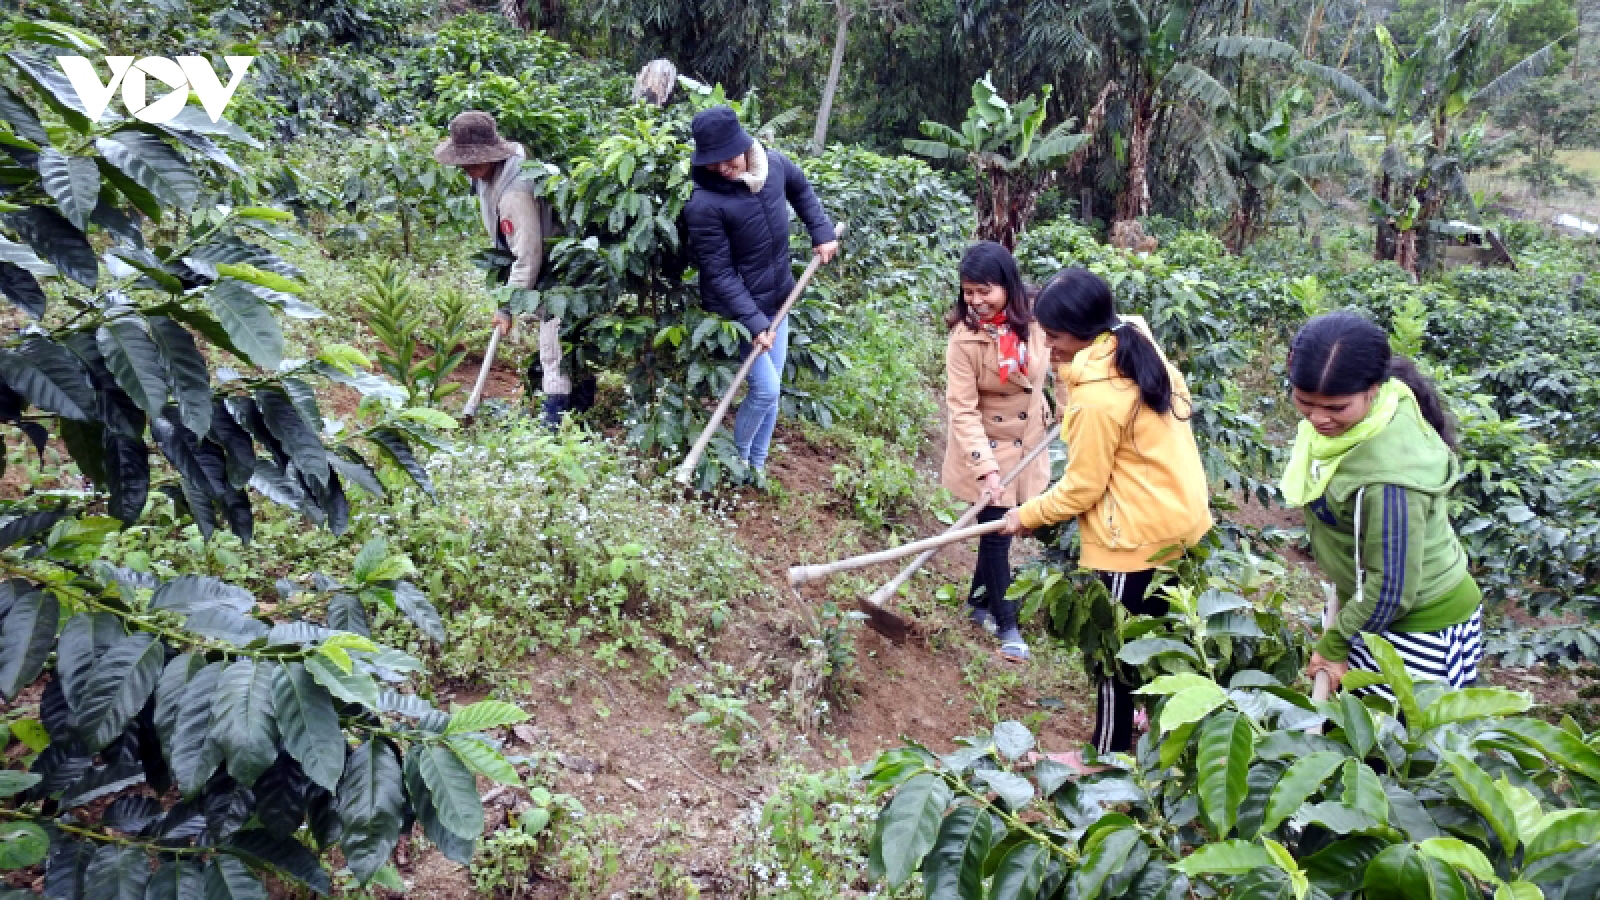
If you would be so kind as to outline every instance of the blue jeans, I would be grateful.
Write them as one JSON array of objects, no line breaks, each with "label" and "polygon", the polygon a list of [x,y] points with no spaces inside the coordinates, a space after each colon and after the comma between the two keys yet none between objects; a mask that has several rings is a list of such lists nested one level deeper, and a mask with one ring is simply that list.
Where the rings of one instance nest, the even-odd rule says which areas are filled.
[{"label": "blue jeans", "polygon": [[[787,353],[788,321],[785,317],[776,330],[772,349],[757,358],[748,377],[748,391],[736,414],[734,426],[734,438],[740,458],[756,469],[764,469],[781,402],[781,380]],[[741,348],[741,354],[748,355],[752,345],[746,341]]]}]

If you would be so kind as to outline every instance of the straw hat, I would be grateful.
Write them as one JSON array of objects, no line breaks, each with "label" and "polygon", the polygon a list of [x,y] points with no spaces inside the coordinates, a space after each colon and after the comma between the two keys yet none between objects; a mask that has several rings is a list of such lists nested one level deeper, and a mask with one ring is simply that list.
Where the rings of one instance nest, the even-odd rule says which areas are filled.
[{"label": "straw hat", "polygon": [[514,155],[516,145],[501,138],[493,117],[485,112],[470,110],[457,114],[449,124],[449,137],[438,145],[434,151],[435,160],[444,165],[461,166],[502,161]]}]

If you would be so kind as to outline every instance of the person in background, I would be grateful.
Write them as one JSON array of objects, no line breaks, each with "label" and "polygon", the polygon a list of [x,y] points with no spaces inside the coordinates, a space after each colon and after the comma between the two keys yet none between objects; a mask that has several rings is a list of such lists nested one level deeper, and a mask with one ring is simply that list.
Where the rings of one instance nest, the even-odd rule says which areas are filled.
[{"label": "person in background", "polygon": [[[1351,667],[1377,672],[1377,664],[1361,634],[1378,634],[1394,646],[1413,678],[1438,680],[1457,688],[1474,683],[1482,653],[1482,605],[1479,587],[1468,572],[1468,560],[1449,519],[1449,493],[1461,476],[1453,429],[1438,392],[1409,359],[1393,354],[1385,331],[1357,314],[1335,313],[1312,319],[1297,334],[1290,348],[1289,373],[1293,403],[1303,417],[1281,485],[1288,506],[1302,508],[1316,564],[1335,582],[1342,608],[1317,643],[1307,674],[1328,673],[1335,688]],[[1394,699],[1387,685],[1361,689]]]},{"label": "person in background", "polygon": [[[1047,433],[1049,414],[1043,391],[1051,356],[1042,330],[1033,324],[1030,298],[1012,254],[999,243],[987,241],[971,245],[960,262],[959,290],[945,320],[949,330],[946,354],[948,428],[941,481],[954,497],[969,503],[989,502],[976,519],[981,523],[996,521],[1021,502],[1038,495],[1050,482],[1049,456],[1041,454],[1005,488],[1000,482]],[[996,630],[1001,658],[1021,663],[1029,658],[1029,650],[1018,628],[1016,605],[1006,597],[1011,582],[1010,535],[993,534],[980,537],[978,558],[968,598],[973,622]]]},{"label": "person in background", "polygon": [[[469,177],[479,203],[483,225],[498,249],[514,257],[506,282],[513,288],[535,290],[542,266],[545,239],[553,233],[553,221],[548,202],[536,195],[532,184],[520,174],[527,154],[520,144],[502,139],[491,114],[470,109],[455,116],[449,124],[449,137],[436,147],[433,157],[442,164],[461,167]],[[572,379],[562,368],[561,321],[555,317],[543,317],[539,323],[538,350],[543,396],[543,422],[551,428],[559,427],[562,416],[572,408]],[[496,311],[492,325],[504,336],[514,323],[508,308]]]},{"label": "person in background", "polygon": [[[1165,615],[1168,604],[1161,594],[1148,595],[1157,569],[1199,542],[1212,527],[1208,482],[1188,420],[1193,404],[1184,379],[1159,350],[1141,318],[1119,316],[1108,284],[1082,267],[1059,272],[1041,288],[1033,311],[1057,363],[1057,393],[1064,394],[1062,431],[1070,460],[1061,480],[1042,495],[1007,513],[1005,534],[1014,535],[1077,518],[1081,543],[1081,565],[1094,571],[1114,599],[1136,615]],[[1097,754],[1132,751],[1136,679],[1130,672],[1097,670],[1097,709],[1093,740]]]},{"label": "person in background", "polygon": [[788,347],[788,318],[773,329],[772,319],[795,284],[789,249],[790,206],[798,213],[810,233],[814,253],[829,263],[839,249],[833,226],[800,168],[779,152],[764,148],[742,128],[733,109],[722,105],[697,113],[690,127],[696,147],[691,160],[694,189],[684,211],[691,246],[698,266],[702,306],[708,311],[740,322],[753,338],[741,348],[741,355],[749,354],[752,344],[764,351],[749,373],[747,394],[736,414],[733,431],[737,450],[757,484],[762,483],[781,398],[781,383]]}]

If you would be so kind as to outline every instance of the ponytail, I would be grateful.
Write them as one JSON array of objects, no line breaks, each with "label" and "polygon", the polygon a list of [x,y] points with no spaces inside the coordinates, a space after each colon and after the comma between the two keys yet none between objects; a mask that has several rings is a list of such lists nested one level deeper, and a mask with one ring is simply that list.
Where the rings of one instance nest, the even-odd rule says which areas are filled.
[{"label": "ponytail", "polygon": [[1114,359],[1114,363],[1118,371],[1138,384],[1143,404],[1160,415],[1165,415],[1173,410],[1173,393],[1171,377],[1166,362],[1150,338],[1130,322],[1125,320],[1111,329],[1118,339]]},{"label": "ponytail", "polygon": [[1424,417],[1451,450],[1459,450],[1459,445],[1453,422],[1435,385],[1418,368],[1412,360],[1404,356],[1395,355],[1391,360],[1388,369],[1389,376],[1398,379],[1410,388]]},{"label": "ponytail", "polygon": [[1386,332],[1374,323],[1354,313],[1338,312],[1313,318],[1302,327],[1291,344],[1289,362],[1290,383],[1299,391],[1334,396],[1361,393],[1391,378],[1398,379],[1410,388],[1425,419],[1452,450],[1458,449],[1457,436],[1446,407],[1435,386],[1408,357],[1393,354]]},{"label": "ponytail", "polygon": [[1173,411],[1173,383],[1167,363],[1149,336],[1132,323],[1118,317],[1111,290],[1103,279],[1083,268],[1074,267],[1061,271],[1040,289],[1034,308],[1035,319],[1046,329],[1070,334],[1081,340],[1091,340],[1108,331],[1118,337],[1114,363],[1118,372],[1138,385],[1143,404],[1161,416]]}]

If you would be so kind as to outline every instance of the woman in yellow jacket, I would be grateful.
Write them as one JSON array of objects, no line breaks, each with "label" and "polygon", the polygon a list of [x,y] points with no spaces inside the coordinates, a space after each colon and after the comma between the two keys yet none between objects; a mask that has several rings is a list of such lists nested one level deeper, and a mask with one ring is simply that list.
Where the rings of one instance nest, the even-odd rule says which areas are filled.
[{"label": "woman in yellow jacket", "polygon": [[[1189,423],[1192,401],[1182,375],[1164,358],[1140,319],[1118,317],[1108,284],[1083,268],[1061,271],[1041,289],[1033,312],[1058,363],[1057,384],[1069,461],[1062,479],[1050,490],[1007,514],[1005,534],[1017,535],[1076,517],[1079,523],[1082,566],[1095,570],[1114,598],[1134,614],[1163,615],[1168,610],[1164,596],[1146,596],[1156,569],[1198,542],[1211,529],[1207,481]],[[1098,691],[1094,745],[1098,753],[1131,752],[1135,685],[1128,673],[1097,671]]]},{"label": "woman in yellow jacket", "polygon": [[[972,504],[986,499],[988,504],[977,516],[979,523],[996,521],[1010,509],[1041,493],[1048,486],[1050,473],[1048,457],[1040,455],[1007,486],[1000,487],[1003,479],[1047,433],[1048,408],[1043,398],[1050,357],[1041,329],[1032,323],[1030,298],[1012,254],[996,241],[974,243],[963,256],[959,269],[960,289],[945,320],[950,330],[946,351],[948,428],[941,482],[957,498]],[[1016,606],[1006,598],[1011,581],[1009,536],[993,534],[980,537],[978,558],[968,599],[972,622],[987,628],[992,620],[1002,659],[1025,662],[1030,653],[1018,627]]]}]

